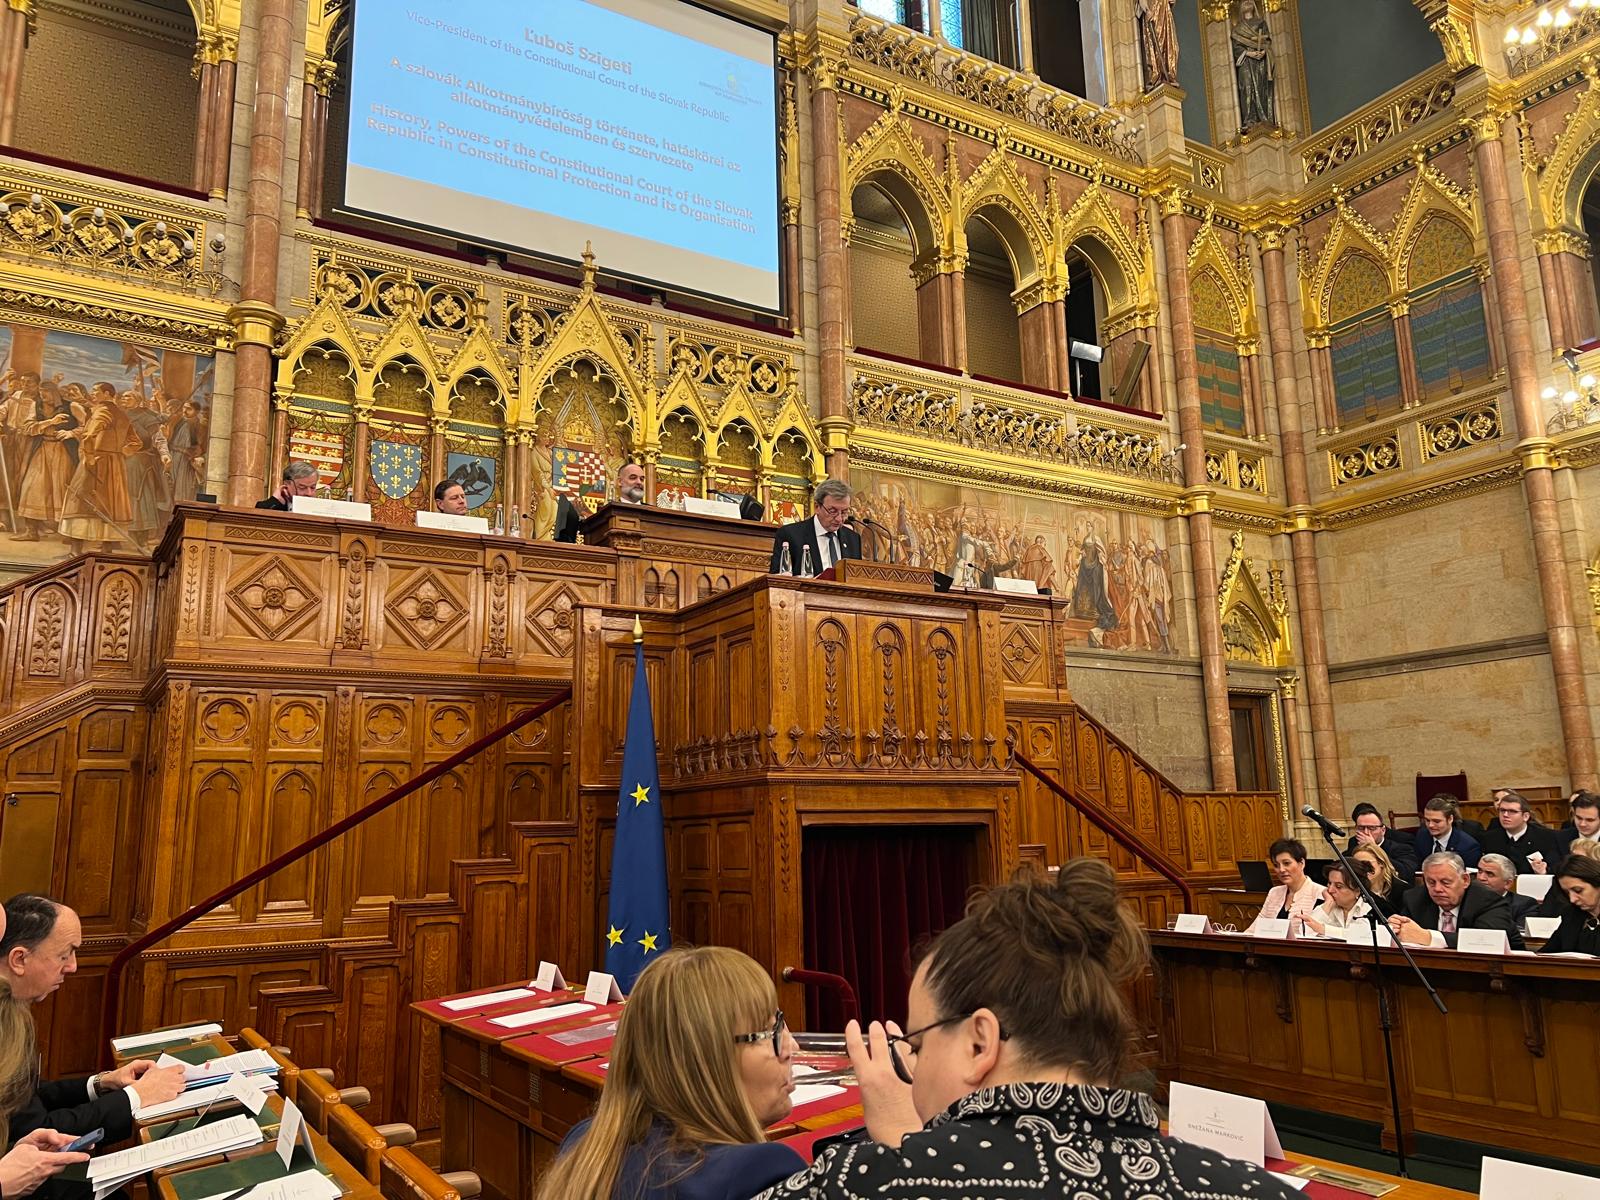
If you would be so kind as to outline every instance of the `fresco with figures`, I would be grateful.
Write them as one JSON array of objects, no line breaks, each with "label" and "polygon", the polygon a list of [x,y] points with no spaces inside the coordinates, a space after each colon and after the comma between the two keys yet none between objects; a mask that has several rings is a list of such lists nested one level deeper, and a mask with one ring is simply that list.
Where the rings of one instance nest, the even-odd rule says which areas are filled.
[{"label": "fresco with figures", "polygon": [[891,532],[896,559],[984,583],[997,575],[1027,579],[1072,603],[1069,627],[1076,643],[1106,649],[1182,654],[1174,624],[1172,568],[1163,521],[1141,514],[1064,504],[1040,497],[1025,497],[947,482],[918,480],[859,468],[851,473],[857,512]]},{"label": "fresco with figures", "polygon": [[86,551],[148,552],[161,537],[175,504],[204,493],[214,368],[212,357],[18,324],[0,324],[0,566],[31,570]]}]

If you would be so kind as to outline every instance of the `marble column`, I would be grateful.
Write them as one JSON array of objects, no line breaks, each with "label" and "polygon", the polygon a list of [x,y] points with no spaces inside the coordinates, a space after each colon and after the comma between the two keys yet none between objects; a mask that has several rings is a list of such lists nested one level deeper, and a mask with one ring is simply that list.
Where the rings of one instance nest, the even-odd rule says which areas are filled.
[{"label": "marble column", "polygon": [[229,313],[235,328],[236,368],[228,467],[229,503],[247,505],[264,494],[268,475],[268,427],[272,394],[274,341],[284,321],[276,307],[278,284],[288,90],[290,83],[290,52],[294,39],[292,0],[258,0],[257,19],[256,78],[249,157],[239,301]]},{"label": "marble column", "polygon": [[1518,240],[1506,172],[1506,149],[1501,136],[1501,114],[1492,112],[1471,122],[1475,166],[1479,177],[1489,245],[1490,266],[1499,286],[1499,303],[1513,411],[1524,470],[1523,480],[1571,787],[1591,789],[1597,787],[1596,750],[1579,641],[1588,631],[1580,631],[1568,582],[1549,438],[1544,433],[1539,367],[1534,348]]},{"label": "marble column", "polygon": [[957,322],[958,278],[962,276],[962,265],[955,260],[932,253],[920,257],[913,265],[912,272],[917,294],[918,316],[918,356],[925,361],[958,369],[965,356],[965,348],[960,339],[965,324]]},{"label": "marble column", "polygon": [[[1287,230],[1270,226],[1257,232],[1267,310],[1268,343],[1272,357],[1275,407],[1278,415],[1279,443],[1291,529],[1290,537],[1301,638],[1301,652],[1309,705],[1313,753],[1320,806],[1329,815],[1344,815],[1342,777],[1329,672],[1319,562],[1317,557],[1298,376],[1295,367],[1285,245]],[[1286,722],[1291,708],[1292,688],[1285,680]],[[1298,747],[1297,735],[1290,734],[1289,746]]]},{"label": "marble column", "polygon": [[840,117],[835,63],[820,52],[810,71],[813,154],[813,187],[816,209],[817,332],[820,424],[830,476],[844,478],[848,469],[847,439],[850,426],[846,402],[846,305],[848,278],[842,224]]},{"label": "marble column", "polygon": [[1021,353],[1022,383],[1065,393],[1069,389],[1069,380],[1060,376],[1060,357],[1056,343],[1055,330],[1056,306],[1046,299],[1017,315]]},{"label": "marble column", "polygon": [[315,194],[314,189],[316,177],[315,158],[318,139],[318,98],[315,84],[308,78],[303,86],[296,197],[296,218],[308,219],[313,215]]},{"label": "marble column", "polygon": [[1161,196],[1161,223],[1179,413],[1180,436],[1185,446],[1182,456],[1198,630],[1213,789],[1234,790],[1236,783],[1228,694],[1227,664],[1217,603],[1218,579],[1210,504],[1212,490],[1207,486],[1198,366],[1187,264],[1188,232],[1184,206],[1185,192],[1176,189]]},{"label": "marble column", "polygon": [[[1296,702],[1297,679],[1293,676],[1285,676],[1280,681],[1280,692],[1283,716],[1285,752],[1289,776],[1288,785],[1291,809],[1295,814],[1308,803],[1304,780],[1304,770],[1301,755],[1299,721]],[[1325,810],[1325,814],[1332,815],[1331,810]],[[1341,807],[1338,811],[1341,816],[1343,811]]]},{"label": "marble column", "polygon": [[1403,302],[1390,307],[1395,336],[1402,405],[1403,409],[1415,407],[1422,403],[1410,325],[1408,305]]},{"label": "marble column", "polygon": [[370,423],[371,409],[370,405],[357,404],[353,410],[354,424],[352,439],[352,454],[353,460],[351,464],[352,496],[357,502],[367,501],[370,476],[369,460],[370,454]]},{"label": "marble column", "polygon": [[227,195],[231,160],[237,65],[237,44],[224,47],[216,69],[216,81],[213,98],[214,110],[210,123],[212,143],[208,158],[210,172],[209,189],[212,199],[225,199]]},{"label": "marble column", "polygon": [[214,115],[216,79],[216,64],[205,57],[205,48],[202,43],[201,54],[196,129],[192,178],[192,188],[196,191],[208,191],[211,177],[212,123]]},{"label": "marble column", "polygon": [[33,0],[8,0],[7,6],[0,10],[0,144],[11,144],[14,140],[16,119],[20,97],[28,23],[33,11]]}]

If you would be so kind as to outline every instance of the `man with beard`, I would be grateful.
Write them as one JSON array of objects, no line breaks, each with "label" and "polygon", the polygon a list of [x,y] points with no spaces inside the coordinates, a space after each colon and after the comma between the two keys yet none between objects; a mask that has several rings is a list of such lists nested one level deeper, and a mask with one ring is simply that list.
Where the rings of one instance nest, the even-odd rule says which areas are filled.
[{"label": "man with beard", "polygon": [[27,424],[24,429],[34,438],[34,446],[17,490],[15,513],[19,523],[18,540],[37,541],[42,535],[55,531],[68,485],[76,467],[76,447],[66,432],[79,425],[79,413],[86,412],[87,395],[80,384],[68,384],[64,392],[53,381],[41,385],[38,405],[39,419]]},{"label": "man with beard", "polygon": [[132,516],[124,458],[140,451],[142,444],[119,403],[114,385],[100,381],[91,390],[89,416],[78,429],[64,432],[63,437],[76,440],[80,457],[63,502],[60,529],[71,544],[73,553],[82,553],[97,544],[111,550],[121,541],[132,541],[126,526]]}]

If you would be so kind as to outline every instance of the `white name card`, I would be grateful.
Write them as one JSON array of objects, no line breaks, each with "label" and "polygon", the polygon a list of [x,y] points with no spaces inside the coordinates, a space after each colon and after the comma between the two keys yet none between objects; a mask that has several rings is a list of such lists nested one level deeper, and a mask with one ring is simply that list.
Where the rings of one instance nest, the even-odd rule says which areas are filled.
[{"label": "white name card", "polygon": [[1545,899],[1554,883],[1554,875],[1519,874],[1515,880],[1517,894],[1531,896],[1541,901]]},{"label": "white name card", "polygon": [[225,1094],[237,1099],[252,1115],[259,1113],[266,1099],[266,1093],[247,1076],[237,1073],[230,1076],[223,1086]]},{"label": "white name card", "polygon": [[1177,916],[1173,931],[1178,933],[1193,934],[1204,934],[1212,932],[1209,917],[1203,914],[1193,914],[1185,913]]},{"label": "white name card", "polygon": [[1169,1086],[1169,1125],[1171,1136],[1262,1167],[1266,1157],[1283,1159],[1283,1151],[1265,1103],[1261,1100],[1176,1082]]},{"label": "white name card", "polygon": [[481,535],[489,534],[489,524],[486,518],[478,516],[450,514],[436,511],[420,510],[416,514],[416,526],[420,528],[439,529]]},{"label": "white name card", "polygon": [[619,1002],[624,999],[615,978],[610,974],[592,970],[588,977],[583,999],[588,1003],[602,1005]]},{"label": "white name card", "polygon": [[355,502],[299,495],[291,497],[291,513],[313,515],[353,521],[372,522],[371,504],[363,502]]},{"label": "white name card", "polygon": [[1530,1196],[1539,1196],[1547,1200],[1600,1200],[1600,1179],[1554,1169],[1512,1162],[1485,1156],[1483,1160],[1479,1192],[1481,1200],[1525,1200]]},{"label": "white name card", "polygon": [[550,992],[565,990],[568,986],[559,967],[554,962],[540,960],[535,976],[531,983],[532,987],[541,991]]},{"label": "white name card", "polygon": [[1006,593],[1037,595],[1038,589],[1036,581],[1029,579],[995,576],[993,580],[993,590]]},{"label": "white name card", "polygon": [[[1363,919],[1349,926],[1345,940],[1348,945],[1361,946],[1370,946],[1374,945],[1373,932],[1374,927],[1367,920]],[[1377,944],[1382,947],[1391,947],[1395,944],[1392,932],[1386,925],[1380,923],[1377,927]]]},{"label": "white name card", "polygon": [[1505,930],[1467,928],[1459,930],[1457,937],[1457,951],[1486,954],[1505,955],[1509,952],[1508,936]]},{"label": "white name card", "polygon": [[1272,939],[1287,939],[1290,935],[1291,918],[1260,918],[1255,921],[1251,927],[1250,931],[1253,937]]},{"label": "white name card", "polygon": [[738,504],[723,500],[715,500],[689,496],[684,496],[683,501],[684,511],[698,515],[726,518],[736,520],[740,519],[740,510]]},{"label": "white name card", "polygon": [[1553,936],[1560,923],[1560,917],[1536,916],[1531,915],[1526,918],[1527,931],[1531,937],[1546,940]]},{"label": "white name card", "polygon": [[284,1098],[276,1146],[276,1151],[286,1170],[290,1170],[293,1153],[297,1146],[304,1146],[313,1163],[317,1160],[309,1128],[305,1125],[300,1111],[293,1101]]}]

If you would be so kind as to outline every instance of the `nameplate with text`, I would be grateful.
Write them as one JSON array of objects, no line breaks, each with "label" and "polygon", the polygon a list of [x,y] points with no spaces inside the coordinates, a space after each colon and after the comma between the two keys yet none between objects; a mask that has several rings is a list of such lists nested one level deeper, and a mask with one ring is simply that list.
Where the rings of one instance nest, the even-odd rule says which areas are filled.
[{"label": "nameplate with text", "polygon": [[1560,923],[1560,917],[1535,916],[1531,915],[1526,918],[1527,931],[1530,937],[1546,940],[1553,936]]},{"label": "nameplate with text", "polygon": [[[1363,920],[1349,925],[1346,940],[1347,945],[1371,947],[1374,943],[1374,927],[1370,922]],[[1376,926],[1378,946],[1391,947],[1395,944],[1392,933],[1386,925],[1380,924]]]},{"label": "nameplate with text", "polygon": [[338,500],[312,496],[297,496],[291,498],[290,512],[301,515],[312,515],[352,521],[371,522],[372,512],[370,503]]},{"label": "nameplate with text", "polygon": [[1177,916],[1173,932],[1189,934],[1205,934],[1211,932],[1211,924],[1208,916],[1201,914],[1193,914],[1185,913]]},{"label": "nameplate with text", "polygon": [[1171,1135],[1193,1144],[1203,1146],[1228,1156],[1262,1166],[1266,1157],[1283,1159],[1283,1151],[1265,1103],[1261,1100],[1174,1081],[1169,1089],[1169,1126]]},{"label": "nameplate with text", "polygon": [[584,999],[587,1003],[602,1005],[619,1002],[623,999],[619,986],[611,974],[592,970],[587,978]]},{"label": "nameplate with text", "polygon": [[1250,930],[1253,937],[1271,939],[1289,939],[1291,919],[1287,918],[1262,918],[1255,921]]},{"label": "nameplate with text", "polygon": [[1457,951],[1499,955],[1506,955],[1509,950],[1508,936],[1504,930],[1467,928],[1459,931],[1457,935]]},{"label": "nameplate with text", "polygon": [[486,518],[478,516],[460,515],[424,510],[418,510],[415,515],[417,527],[452,531],[480,535],[489,534],[489,524]]},{"label": "nameplate with text", "polygon": [[999,576],[995,576],[993,580],[993,590],[1005,593],[1038,595],[1038,588],[1035,580]]},{"label": "nameplate with text", "polygon": [[683,511],[696,515],[718,517],[739,520],[741,516],[739,505],[728,501],[707,499],[685,495],[683,499]]},{"label": "nameplate with text", "polygon": [[553,962],[541,960],[531,984],[533,988],[543,991],[550,992],[566,989],[567,985],[560,968]]}]

